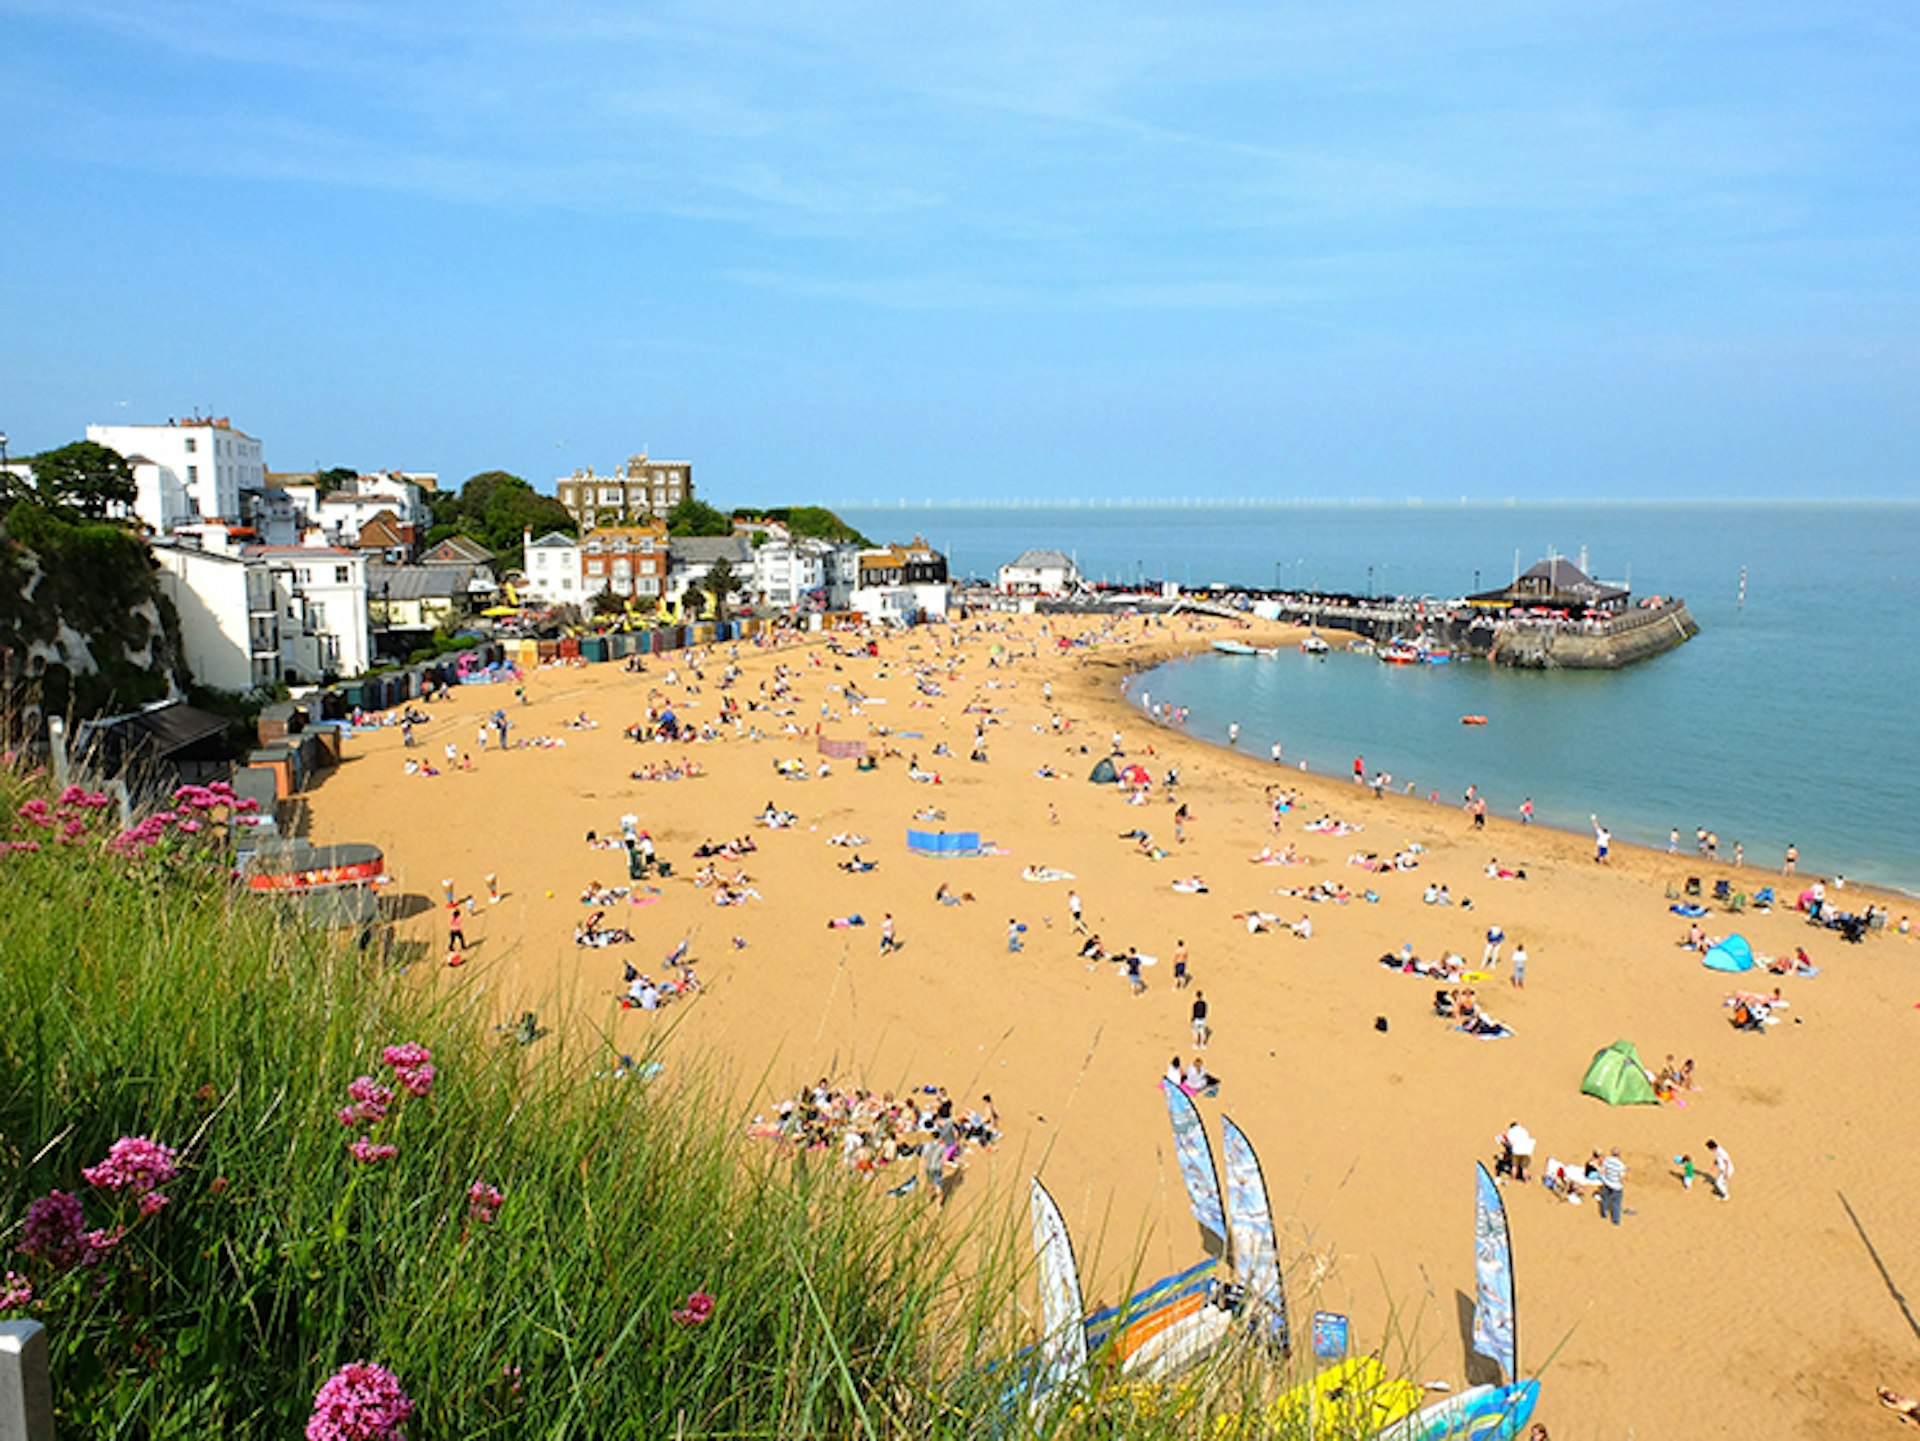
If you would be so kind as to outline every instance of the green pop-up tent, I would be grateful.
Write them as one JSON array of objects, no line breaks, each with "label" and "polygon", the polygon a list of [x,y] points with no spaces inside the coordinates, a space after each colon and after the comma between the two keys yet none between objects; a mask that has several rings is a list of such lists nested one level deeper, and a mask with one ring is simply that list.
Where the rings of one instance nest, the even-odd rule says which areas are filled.
[{"label": "green pop-up tent", "polygon": [[1103,757],[1095,766],[1088,778],[1090,782],[1097,784],[1113,784],[1117,782],[1118,776],[1115,768],[1110,758]]},{"label": "green pop-up tent", "polygon": [[1633,1044],[1624,1039],[1596,1053],[1587,1071],[1581,1087],[1583,1094],[1594,1096],[1610,1105],[1657,1104],[1658,1098]]}]

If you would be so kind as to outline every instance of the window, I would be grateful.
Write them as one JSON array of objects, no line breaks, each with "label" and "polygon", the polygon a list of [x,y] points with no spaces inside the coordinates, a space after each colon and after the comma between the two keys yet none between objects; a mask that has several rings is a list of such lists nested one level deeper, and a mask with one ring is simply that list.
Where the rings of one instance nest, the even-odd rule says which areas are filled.
[{"label": "window", "polygon": [[337,584],[350,584],[350,566],[342,564],[335,567],[334,579]]},{"label": "window", "polygon": [[185,438],[184,445],[186,453],[191,454],[196,453],[197,447],[197,439],[190,436]]},{"label": "window", "polygon": [[296,569],[296,575],[297,583],[304,585],[309,584],[311,580],[311,573],[308,568],[302,567]]},{"label": "window", "polygon": [[560,582],[560,588],[564,593],[573,590],[573,581],[569,578],[563,578]]},{"label": "window", "polygon": [[187,480],[190,484],[197,481],[197,465],[187,465]]}]

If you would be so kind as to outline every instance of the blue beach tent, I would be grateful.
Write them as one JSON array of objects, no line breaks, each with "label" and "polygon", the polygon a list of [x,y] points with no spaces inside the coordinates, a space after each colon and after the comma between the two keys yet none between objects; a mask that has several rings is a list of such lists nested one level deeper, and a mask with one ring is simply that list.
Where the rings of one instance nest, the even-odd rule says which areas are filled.
[{"label": "blue beach tent", "polygon": [[1755,963],[1750,944],[1741,936],[1734,933],[1705,953],[1702,964],[1710,969],[1725,972],[1743,972],[1753,969]]}]

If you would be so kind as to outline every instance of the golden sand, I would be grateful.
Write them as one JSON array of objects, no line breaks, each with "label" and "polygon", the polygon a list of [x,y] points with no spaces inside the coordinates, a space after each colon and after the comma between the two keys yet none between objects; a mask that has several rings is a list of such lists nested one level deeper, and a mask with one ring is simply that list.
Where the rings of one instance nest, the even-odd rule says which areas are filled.
[{"label": "golden sand", "polygon": [[[496,871],[504,899],[469,920],[470,964],[444,971],[438,905],[409,924],[436,949],[430,984],[487,988],[498,1013],[603,1029],[633,1052],[658,1028],[677,1026],[666,1055],[718,1059],[759,1105],[820,1075],[879,1088],[945,1084],[963,1109],[991,1091],[1007,1132],[956,1189],[954,1211],[1021,1201],[1026,1176],[1040,1169],[1079,1241],[1090,1304],[1113,1299],[1134,1266],[1153,1277],[1199,1259],[1157,1084],[1170,1055],[1190,1056],[1189,993],[1172,989],[1170,957],[1183,939],[1215,1029],[1206,1064],[1226,1082],[1202,1114],[1230,1113],[1262,1150],[1297,1324],[1314,1308],[1351,1313],[1357,1338],[1378,1338],[1393,1309],[1416,1343],[1415,1378],[1465,1382],[1464,1299],[1472,1294],[1472,1164],[1516,1118],[1540,1138],[1536,1164],[1618,1145],[1630,1169],[1623,1227],[1530,1186],[1509,1188],[1523,1370],[1547,1368],[1541,1418],[1564,1437],[1853,1436],[1892,1431],[1874,1386],[1920,1387],[1920,1330],[1890,1290],[1920,1283],[1920,1212],[1907,1103],[1920,949],[1890,933],[1851,947],[1787,910],[1703,920],[1774,955],[1804,944],[1824,974],[1809,979],[1715,975],[1684,949],[1664,888],[1701,867],[1616,844],[1611,866],[1595,865],[1591,839],[1495,819],[1478,835],[1458,807],[1392,797],[1152,728],[1119,690],[1128,671],[1228,631],[1134,620],[1096,644],[1059,653],[1058,636],[1097,633],[1097,622],[1021,617],[882,639],[880,660],[833,656],[827,636],[783,652],[738,648],[742,705],[781,662],[797,673],[793,715],[749,714],[766,739],[639,747],[621,733],[659,695],[694,723],[717,716],[727,647],[711,649],[698,695],[684,657],[650,657],[643,676],[610,665],[535,672],[524,708],[502,687],[460,688],[404,752],[398,729],[361,733],[311,800],[314,841],[367,840],[383,846],[398,890],[438,903],[442,876],[476,894]],[[1477,960],[1491,922],[1531,955],[1524,991],[1500,968],[1480,998],[1516,1035],[1476,1041],[1431,1014],[1434,983],[1376,964],[1403,943]],[[612,911],[637,944],[596,951],[571,944],[585,883],[626,884],[622,855],[585,847],[631,809],[677,869],[657,904]],[[1624,1037],[1656,1068],[1668,1054],[1696,1059],[1699,1089],[1685,1104],[1609,1109],[1578,1090],[1592,1053]],[[871,725],[924,734],[892,743],[943,773],[939,786],[911,782],[904,759],[796,783],[775,777],[777,758],[815,763],[814,723],[829,737],[868,739]],[[1162,789],[1142,808],[1084,780],[1115,732],[1157,779],[1177,764],[1192,817],[1181,845]],[[706,990],[695,1002],[652,1014],[613,1007],[625,960],[649,972],[687,935]],[[721,909],[687,880],[694,845],[752,833],[760,848],[743,863],[763,901]],[[931,804],[1005,850],[979,859],[918,859],[904,845],[912,815]],[[1086,970],[1067,922],[1069,888],[1105,941],[1160,957],[1138,998],[1110,965]],[[1721,999],[1735,985],[1778,985],[1791,1006],[1765,1035],[1734,1033]],[[1704,1170],[1709,1136],[1738,1162],[1730,1201],[1680,1185],[1672,1158],[1688,1152]],[[564,748],[474,751],[475,726],[503,704],[520,737],[561,736]],[[1428,848],[1419,870],[1373,877],[1346,862],[1355,849],[1391,854],[1409,841]],[[1314,936],[1249,935],[1234,912],[1313,916]],[[689,754],[708,769],[697,781],[633,783],[631,768]],[[473,756],[476,769],[409,778],[406,757],[439,759],[448,739]],[[1346,884],[1354,902],[1311,905],[1273,891],[1322,879]],[[842,873],[838,831],[865,833],[872,874]],[[1296,785],[1303,800],[1273,836],[1264,788]],[[970,763],[972,704],[994,709],[987,764]],[[944,696],[917,705],[913,666],[939,656]],[[1301,823],[1326,812],[1365,825],[1354,837],[1306,835]],[[1255,867],[1250,855],[1292,841],[1313,863]],[[1155,862],[1117,835],[1138,825],[1174,854]],[[754,825],[767,801],[799,813],[793,831]],[[880,916],[891,911],[904,949],[879,956]],[[857,716],[831,688],[850,682],[876,700]],[[1073,883],[1024,882],[1030,864],[1073,871]],[[1473,908],[1422,905],[1435,880]],[[942,881],[978,899],[956,908],[934,902]],[[1291,632],[1255,627],[1237,638],[1286,644]],[[1004,946],[1010,918],[1029,926],[1020,954]],[[1171,881],[1197,873],[1209,893],[1175,894]],[[867,927],[830,931],[827,918],[858,911]],[[1529,879],[1488,880],[1490,856]],[[1591,790],[1604,815],[1608,777],[1596,771]],[[584,709],[598,729],[562,727]]]}]

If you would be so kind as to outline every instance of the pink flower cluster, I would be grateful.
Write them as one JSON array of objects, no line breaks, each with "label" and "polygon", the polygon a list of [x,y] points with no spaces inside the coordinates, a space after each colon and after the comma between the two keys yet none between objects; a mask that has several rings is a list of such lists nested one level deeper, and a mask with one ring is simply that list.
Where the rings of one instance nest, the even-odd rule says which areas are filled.
[{"label": "pink flower cluster", "polygon": [[398,1153],[396,1146],[389,1143],[375,1143],[367,1137],[362,1136],[349,1143],[348,1150],[355,1160],[361,1163],[370,1165],[383,1163],[396,1157]]},{"label": "pink flower cluster", "polygon": [[476,1180],[468,1188],[469,1216],[476,1224],[489,1225],[493,1223],[504,1200],[504,1193],[487,1182]]},{"label": "pink flower cluster", "polygon": [[307,1441],[404,1441],[404,1427],[415,1408],[392,1371],[372,1363],[356,1362],[342,1367],[322,1385],[315,1399],[313,1410],[304,1432]]},{"label": "pink flower cluster", "polygon": [[[70,843],[86,834],[92,814],[111,802],[104,793],[89,791],[77,785],[69,785],[54,803],[38,796],[25,802],[16,809],[16,817],[30,826],[54,832],[56,841]],[[42,847],[37,840],[0,841],[0,853],[37,851]]]},{"label": "pink flower cluster", "polygon": [[34,1299],[34,1292],[29,1280],[8,1269],[0,1280],[0,1313],[25,1309],[31,1305]]},{"label": "pink flower cluster", "polygon": [[[417,1042],[384,1047],[382,1061],[394,1070],[397,1084],[413,1097],[425,1098],[431,1094],[436,1074],[429,1050]],[[372,1127],[385,1122],[395,1099],[395,1091],[364,1075],[351,1082],[348,1089],[352,1105],[337,1112],[338,1118],[347,1128]],[[390,1144],[376,1143],[366,1134],[349,1143],[348,1148],[354,1159],[364,1164],[378,1164],[397,1156],[397,1148]]]},{"label": "pink flower cluster", "polygon": [[412,1042],[383,1048],[382,1060],[395,1071],[398,1083],[414,1096],[425,1097],[430,1094],[436,1073],[431,1061],[431,1052],[423,1046]]},{"label": "pink flower cluster", "polygon": [[377,1125],[385,1119],[395,1097],[392,1089],[375,1082],[372,1077],[363,1075],[351,1082],[347,1090],[353,1104],[337,1113],[341,1123],[350,1128]]},{"label": "pink flower cluster", "polygon": [[[106,1158],[95,1166],[83,1168],[82,1174],[89,1184],[115,1193],[126,1192],[137,1198],[149,1199],[158,1189],[172,1181],[178,1173],[177,1157],[173,1149],[143,1136],[125,1136],[113,1143]],[[155,1211],[166,1204],[164,1197],[159,1197]],[[150,1213],[143,1205],[143,1213]]]},{"label": "pink flower cluster", "polygon": [[108,843],[110,849],[127,856],[140,856],[165,838],[170,827],[189,837],[199,832],[215,812],[223,811],[236,820],[246,819],[259,809],[257,800],[238,798],[228,782],[215,782],[206,786],[188,785],[177,788],[172,797],[174,809],[152,813]]},{"label": "pink flower cluster", "polygon": [[712,1295],[703,1291],[695,1291],[688,1296],[682,1306],[671,1311],[671,1319],[683,1327],[697,1327],[705,1324],[711,1319],[716,1303]]}]

